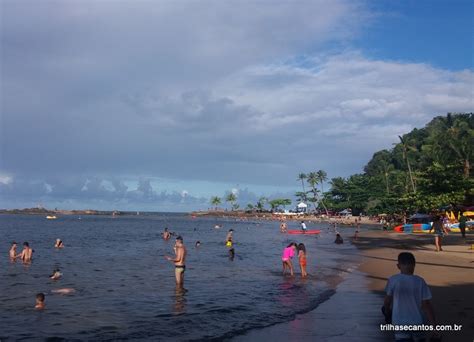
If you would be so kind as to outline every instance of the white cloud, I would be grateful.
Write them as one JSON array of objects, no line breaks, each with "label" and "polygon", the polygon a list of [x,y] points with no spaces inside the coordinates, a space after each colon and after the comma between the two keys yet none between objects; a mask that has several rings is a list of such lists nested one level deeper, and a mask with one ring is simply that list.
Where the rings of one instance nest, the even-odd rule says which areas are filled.
[{"label": "white cloud", "polygon": [[[185,186],[193,195],[199,193],[187,185],[176,184],[180,180],[230,184],[289,187],[293,185],[295,174],[325,168],[330,177],[359,172],[372,153],[396,141],[398,135],[425,124],[434,116],[457,111],[473,111],[473,71],[450,72],[424,64],[370,59],[362,53],[348,49],[347,44],[370,16],[364,6],[350,1],[322,0],[291,3],[264,1],[238,3],[214,1],[188,2],[115,2],[86,1],[76,2],[50,1],[2,2],[2,79],[0,85],[3,99],[1,184],[19,187],[18,193],[12,190],[9,195],[33,193],[40,197],[45,195],[77,201],[94,199],[116,203],[146,203],[151,206],[158,200],[177,204],[186,196],[186,203],[200,203],[201,198],[183,194]],[[175,181],[175,190],[159,192],[150,179],[158,179]],[[326,43],[337,45],[347,52],[328,54]]]},{"label": "white cloud", "polygon": [[0,184],[2,184],[7,185],[12,183],[13,179],[11,176],[3,174],[0,173]]}]

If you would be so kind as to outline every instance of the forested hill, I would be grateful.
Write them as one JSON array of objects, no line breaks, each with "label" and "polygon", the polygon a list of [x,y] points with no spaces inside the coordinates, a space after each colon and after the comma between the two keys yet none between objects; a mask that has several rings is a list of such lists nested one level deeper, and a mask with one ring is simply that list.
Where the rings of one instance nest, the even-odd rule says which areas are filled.
[{"label": "forested hill", "polygon": [[369,214],[426,211],[452,206],[454,207],[474,205],[474,182],[472,174],[472,162],[474,143],[474,113],[450,113],[445,116],[436,117],[422,129],[415,129],[399,138],[399,142],[390,150],[382,150],[375,153],[364,169],[364,173],[353,175],[347,178],[338,177],[331,180],[332,189],[324,195],[325,203],[330,207],[336,209],[351,208],[356,213],[362,211]]}]

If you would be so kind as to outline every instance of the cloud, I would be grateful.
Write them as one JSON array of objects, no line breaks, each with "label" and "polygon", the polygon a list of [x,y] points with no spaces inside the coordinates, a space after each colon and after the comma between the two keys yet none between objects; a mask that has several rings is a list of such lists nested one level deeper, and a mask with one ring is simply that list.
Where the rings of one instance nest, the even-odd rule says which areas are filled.
[{"label": "cloud", "polygon": [[[298,5],[261,1],[235,4],[215,1],[190,3],[169,2],[111,3],[94,1],[70,2],[2,1],[2,79],[0,83],[2,98],[0,192],[12,201],[46,199],[60,203],[120,206],[141,205],[152,208],[206,206],[208,201],[185,184],[171,191],[161,191],[154,180],[209,181],[217,194],[240,184],[251,189],[256,184],[274,187],[267,195],[286,194],[291,186],[297,187],[296,174],[324,168],[331,177],[360,172],[374,151],[392,146],[398,135],[425,124],[434,116],[457,111],[472,111],[474,73],[469,70],[455,72],[438,69],[426,64],[372,59],[346,44],[363,28],[370,15],[364,6],[350,1],[308,1]],[[238,193],[243,200],[255,202],[256,196],[250,193]]]}]

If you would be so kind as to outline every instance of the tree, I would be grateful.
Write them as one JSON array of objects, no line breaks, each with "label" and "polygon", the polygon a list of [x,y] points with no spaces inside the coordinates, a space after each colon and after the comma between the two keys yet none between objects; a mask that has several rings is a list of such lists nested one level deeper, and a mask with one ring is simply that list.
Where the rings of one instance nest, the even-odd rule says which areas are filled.
[{"label": "tree", "polygon": [[232,210],[236,209],[236,203],[237,199],[236,195],[232,192],[230,192],[226,197],[226,202],[230,202],[231,206],[232,206]]},{"label": "tree", "polygon": [[213,196],[211,199],[211,204],[216,207],[215,208],[217,211],[217,207],[221,204],[221,198],[217,196]]},{"label": "tree", "polygon": [[321,203],[326,213],[326,215],[329,215],[327,208],[324,203],[325,202],[322,202],[318,194],[318,189],[317,191],[316,185],[318,184],[319,178],[318,174],[315,172],[310,172],[308,175],[307,180],[310,185],[312,188],[313,195],[313,199],[312,201],[314,205],[315,209],[317,209],[316,205],[316,201],[317,202]]},{"label": "tree", "polygon": [[281,206],[291,205],[291,200],[289,199],[283,199],[279,198],[281,199],[276,199],[269,201],[269,203],[272,209],[272,211],[274,211],[276,210]]},{"label": "tree", "polygon": [[318,182],[320,183],[321,187],[321,193],[324,193],[323,183],[326,181],[327,181],[327,174],[326,172],[322,170],[318,170],[316,174],[317,174]]},{"label": "tree", "polygon": [[416,193],[416,189],[413,177],[410,163],[408,157],[408,150],[412,148],[408,145],[408,140],[400,136],[398,136],[400,140],[402,148],[403,154],[403,158],[405,159],[407,166],[411,184],[412,186],[413,193]]},{"label": "tree", "polygon": [[258,201],[257,202],[256,207],[259,212],[262,212],[265,208],[265,203],[269,202],[267,201],[269,200],[265,197],[260,197]]},{"label": "tree", "polygon": [[298,202],[303,202],[301,201],[305,202],[306,200],[306,193],[302,192],[297,192],[295,193],[295,197],[296,197]]},{"label": "tree", "polygon": [[300,180],[302,185],[303,192],[302,193],[303,195],[302,200],[305,201],[306,201],[306,192],[304,184],[305,179],[307,179],[307,175],[304,173],[300,173],[298,176],[297,180]]}]

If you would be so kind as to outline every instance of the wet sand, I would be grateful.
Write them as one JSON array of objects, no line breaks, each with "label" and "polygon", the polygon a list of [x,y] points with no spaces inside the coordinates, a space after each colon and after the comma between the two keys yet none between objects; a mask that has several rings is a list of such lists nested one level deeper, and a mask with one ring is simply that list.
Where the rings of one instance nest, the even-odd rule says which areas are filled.
[{"label": "wet sand", "polygon": [[[388,277],[399,272],[396,266],[396,258],[401,251],[411,251],[418,261],[415,273],[425,279],[433,294],[433,304],[437,318],[438,324],[461,324],[464,328],[459,332],[442,332],[442,338],[446,341],[472,341],[474,336],[474,256],[474,251],[468,248],[474,243],[474,235],[469,235],[465,241],[457,234],[451,234],[444,239],[444,252],[434,252],[433,235],[412,235],[378,231],[366,231],[360,233],[358,241],[352,241],[358,248],[357,257],[361,258],[361,262],[357,270],[349,274],[344,282],[339,284],[334,295],[311,312],[297,316],[293,321],[279,324],[263,329],[251,331],[244,335],[236,337],[232,341],[254,341],[269,340],[273,342],[288,341],[393,341],[393,333],[380,331],[380,324],[385,323],[380,311],[383,302],[384,290]],[[345,237],[346,244],[350,239],[348,233]]]}]

